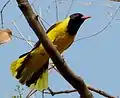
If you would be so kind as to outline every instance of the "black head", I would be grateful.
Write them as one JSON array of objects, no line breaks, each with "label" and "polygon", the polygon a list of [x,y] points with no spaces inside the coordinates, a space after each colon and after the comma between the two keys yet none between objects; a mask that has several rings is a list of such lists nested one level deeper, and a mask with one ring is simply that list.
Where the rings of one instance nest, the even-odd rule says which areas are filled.
[{"label": "black head", "polygon": [[68,28],[67,26],[68,30],[68,33],[71,35],[75,35],[83,22],[87,19],[91,17],[87,16],[85,16],[79,13],[74,13],[76,14],[72,14],[70,17],[70,20],[68,24]]}]

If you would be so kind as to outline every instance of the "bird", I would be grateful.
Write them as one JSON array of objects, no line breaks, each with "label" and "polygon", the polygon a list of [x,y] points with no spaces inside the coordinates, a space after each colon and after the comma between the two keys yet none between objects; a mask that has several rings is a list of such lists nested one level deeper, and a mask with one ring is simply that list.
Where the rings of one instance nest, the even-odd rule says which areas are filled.
[{"label": "bird", "polygon": [[[49,60],[49,56],[43,46],[40,40],[39,40],[30,51],[20,56],[17,60],[13,61],[10,68],[12,75],[13,76],[17,79],[18,79],[20,83],[24,85],[24,84],[29,87],[36,90],[41,91],[42,91],[48,88],[48,70]],[[61,53],[62,53],[70,47],[74,41],[76,35],[79,29],[83,23],[86,19],[90,18],[90,16],[86,16],[80,13],[75,13],[66,18],[61,21],[57,22],[48,29],[46,33],[51,42],[53,43],[61,55]]]}]

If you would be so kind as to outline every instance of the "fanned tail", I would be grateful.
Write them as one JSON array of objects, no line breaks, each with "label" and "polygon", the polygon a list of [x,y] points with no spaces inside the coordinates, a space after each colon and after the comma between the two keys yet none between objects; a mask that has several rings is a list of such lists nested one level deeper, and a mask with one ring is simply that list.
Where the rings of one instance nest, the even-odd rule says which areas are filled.
[{"label": "fanned tail", "polygon": [[11,70],[13,76],[18,79],[21,84],[26,84],[28,87],[41,91],[48,88],[48,65],[49,61],[48,63],[49,59],[46,63],[45,65],[44,63],[44,66],[35,72],[33,72],[32,73],[31,68],[29,68],[25,67],[26,59],[26,57],[28,62],[29,61],[27,57],[28,56],[26,55],[24,56],[23,56],[17,60],[12,63],[11,66],[10,70]]}]

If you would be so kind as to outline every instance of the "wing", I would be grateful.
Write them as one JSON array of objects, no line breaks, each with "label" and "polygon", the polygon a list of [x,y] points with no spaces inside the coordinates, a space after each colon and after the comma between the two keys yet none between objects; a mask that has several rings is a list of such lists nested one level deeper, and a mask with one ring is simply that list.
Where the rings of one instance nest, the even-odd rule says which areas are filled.
[{"label": "wing", "polygon": [[[38,48],[41,43],[41,40],[40,40],[38,41],[37,41],[32,50],[28,52],[23,54],[20,56],[19,57],[19,58],[23,58],[22,57],[27,55],[31,53],[30,52],[37,48],[37,46]],[[56,23],[49,28],[46,33],[47,34],[53,29],[61,23],[62,22],[58,22]]]},{"label": "wing", "polygon": [[[26,64],[30,59],[32,55],[31,52],[37,48],[38,48],[41,43],[40,39],[34,46],[34,48],[30,51],[20,56],[19,58],[21,58],[25,57],[24,61],[20,64],[22,65],[17,69],[18,73],[16,77],[16,78],[20,78],[21,74],[22,74],[22,70],[23,70]],[[59,24],[61,23],[59,22],[50,27],[46,33],[48,34],[49,32]],[[36,79],[35,78],[35,80],[36,80]],[[32,81],[32,80],[31,79],[31,81]],[[28,84],[29,84],[29,83],[28,82]]]},{"label": "wing", "polygon": [[68,45],[69,46],[64,49],[66,50],[72,45],[73,41]]}]

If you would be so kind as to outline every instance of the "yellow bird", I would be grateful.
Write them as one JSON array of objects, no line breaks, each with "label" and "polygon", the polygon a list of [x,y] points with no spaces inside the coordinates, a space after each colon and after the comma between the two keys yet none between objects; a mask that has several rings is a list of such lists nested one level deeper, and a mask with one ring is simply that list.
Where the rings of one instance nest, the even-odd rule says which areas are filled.
[{"label": "yellow bird", "polygon": [[[28,87],[36,89],[41,91],[48,88],[48,71],[49,57],[43,46],[40,41],[38,41],[35,46],[31,51],[20,56],[19,59],[18,59],[11,64],[11,71],[13,76],[18,79],[21,84],[26,84]],[[85,16],[79,13],[74,13],[76,14],[73,14],[67,18],[60,22],[58,22],[49,28],[47,32],[47,35],[49,38],[53,43],[56,47],[60,53],[61,53],[71,46],[71,45],[73,42],[76,34],[78,30],[81,25],[86,19],[90,18],[89,16]]]}]

